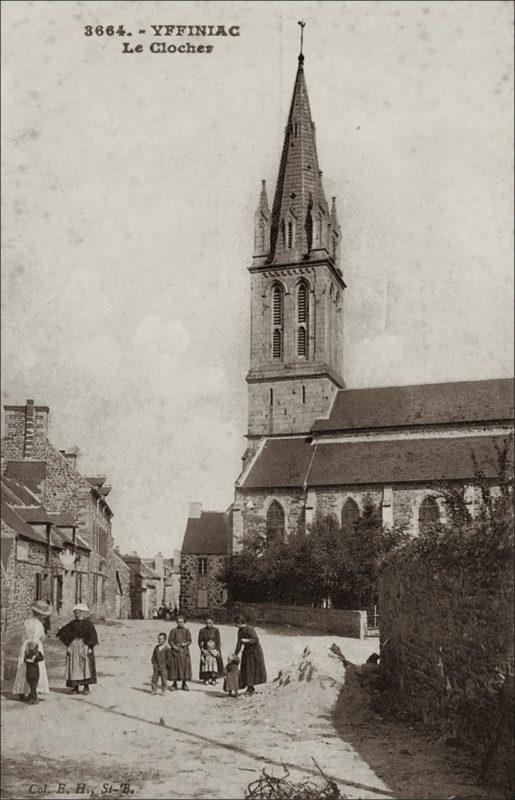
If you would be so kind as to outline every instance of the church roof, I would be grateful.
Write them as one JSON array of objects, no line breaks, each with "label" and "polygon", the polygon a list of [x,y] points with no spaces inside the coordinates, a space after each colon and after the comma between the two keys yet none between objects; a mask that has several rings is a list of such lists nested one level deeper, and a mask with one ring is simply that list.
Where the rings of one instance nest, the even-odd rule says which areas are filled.
[{"label": "church roof", "polygon": [[328,419],[317,419],[311,430],[319,432],[447,424],[486,422],[513,420],[513,379],[495,379],[491,380],[455,382],[448,383],[341,390],[337,393]]},{"label": "church roof", "polygon": [[[307,238],[306,223],[309,209],[319,206],[327,216],[328,211],[319,170],[315,136],[315,128],[311,115],[303,65],[304,58],[301,54],[299,61],[285,134],[271,218],[271,255],[273,261],[296,260],[310,250]],[[279,233],[282,219],[287,219],[290,213],[295,221],[292,246],[286,253]]]},{"label": "church roof", "polygon": [[227,555],[230,549],[231,531],[227,514],[223,512],[203,511],[198,518],[189,518],[188,520],[181,550],[182,554],[215,555]]},{"label": "church roof", "polygon": [[500,447],[506,442],[503,436],[471,436],[463,437],[380,440],[325,442],[321,440],[313,444],[306,438],[285,439],[277,438],[267,440],[263,448],[242,484],[242,489],[275,488],[295,488],[324,486],[431,482],[474,479],[475,471],[472,455],[476,458],[479,467],[489,479],[497,476],[497,455],[495,446]]}]

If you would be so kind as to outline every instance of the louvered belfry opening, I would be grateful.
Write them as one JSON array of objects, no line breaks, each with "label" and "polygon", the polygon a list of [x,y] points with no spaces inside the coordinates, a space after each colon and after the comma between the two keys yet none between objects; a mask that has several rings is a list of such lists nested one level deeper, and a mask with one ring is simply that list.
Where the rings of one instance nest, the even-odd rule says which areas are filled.
[{"label": "louvered belfry opening", "polygon": [[303,282],[298,286],[297,301],[297,356],[307,357],[308,353],[308,339],[307,335],[308,315],[308,286]]},{"label": "louvered belfry opening", "polygon": [[281,287],[277,285],[272,289],[272,357],[275,359],[282,359],[283,322],[283,292]]}]

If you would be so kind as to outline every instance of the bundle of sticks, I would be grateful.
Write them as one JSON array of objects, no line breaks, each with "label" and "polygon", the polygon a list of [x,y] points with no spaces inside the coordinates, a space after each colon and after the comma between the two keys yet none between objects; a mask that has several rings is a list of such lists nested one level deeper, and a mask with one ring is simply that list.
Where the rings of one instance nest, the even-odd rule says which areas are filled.
[{"label": "bundle of sticks", "polygon": [[278,778],[268,774],[264,768],[261,777],[249,785],[245,796],[246,800],[254,799],[267,800],[347,800],[347,796],[341,793],[337,784],[326,776],[313,758],[314,763],[324,780],[324,785],[318,785],[309,780],[294,783],[288,780],[290,774],[288,768],[283,764],[284,775]]}]

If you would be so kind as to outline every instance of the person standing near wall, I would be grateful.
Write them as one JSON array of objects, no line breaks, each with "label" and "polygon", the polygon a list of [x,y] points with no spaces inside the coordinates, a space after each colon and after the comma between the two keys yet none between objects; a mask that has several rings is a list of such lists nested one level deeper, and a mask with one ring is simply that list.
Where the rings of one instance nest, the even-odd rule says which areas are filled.
[{"label": "person standing near wall", "polygon": [[[40,652],[44,657],[43,643],[45,636],[45,632],[43,624],[44,620],[49,617],[53,608],[43,601],[36,601],[31,608],[32,612],[32,616],[24,622],[23,629],[23,639],[20,651],[17,670],[13,688],[13,694],[18,695],[22,701],[29,692],[29,687],[26,678],[26,665],[25,660],[26,647],[29,642],[37,644]],[[48,677],[44,660],[41,660],[39,667],[39,680],[37,686],[37,692],[41,694],[45,694],[49,693]]]},{"label": "person standing near wall", "polygon": [[217,665],[217,677],[222,677],[224,672],[224,666],[221,651],[221,638],[219,629],[214,626],[212,618],[206,618],[204,627],[200,629],[198,637],[198,645],[201,652],[201,664],[199,674],[200,680],[204,681],[209,680],[202,671],[202,651],[207,650],[208,642],[210,641],[214,642],[214,648],[218,654],[216,657]]}]

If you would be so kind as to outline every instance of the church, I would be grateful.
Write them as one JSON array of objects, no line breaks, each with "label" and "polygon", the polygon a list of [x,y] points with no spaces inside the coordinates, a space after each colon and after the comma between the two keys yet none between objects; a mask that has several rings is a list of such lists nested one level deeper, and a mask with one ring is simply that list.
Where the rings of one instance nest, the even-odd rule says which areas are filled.
[{"label": "church", "polygon": [[325,198],[301,52],[286,128],[278,176],[271,211],[264,181],[255,217],[254,257],[250,266],[251,302],[250,367],[247,375],[249,412],[246,450],[232,508],[233,551],[238,552],[246,537],[256,533],[268,537],[283,536],[311,522],[317,513],[334,514],[338,520],[356,522],[369,502],[380,511],[384,527],[401,526],[415,535],[424,525],[446,520],[442,486],[460,485],[472,517],[477,513],[482,498],[477,481],[477,466],[494,485],[497,475],[497,448],[502,447],[513,428],[513,380],[505,379],[358,389],[345,388],[343,358],[345,271],[340,254],[341,233],[334,197],[329,204]]}]

